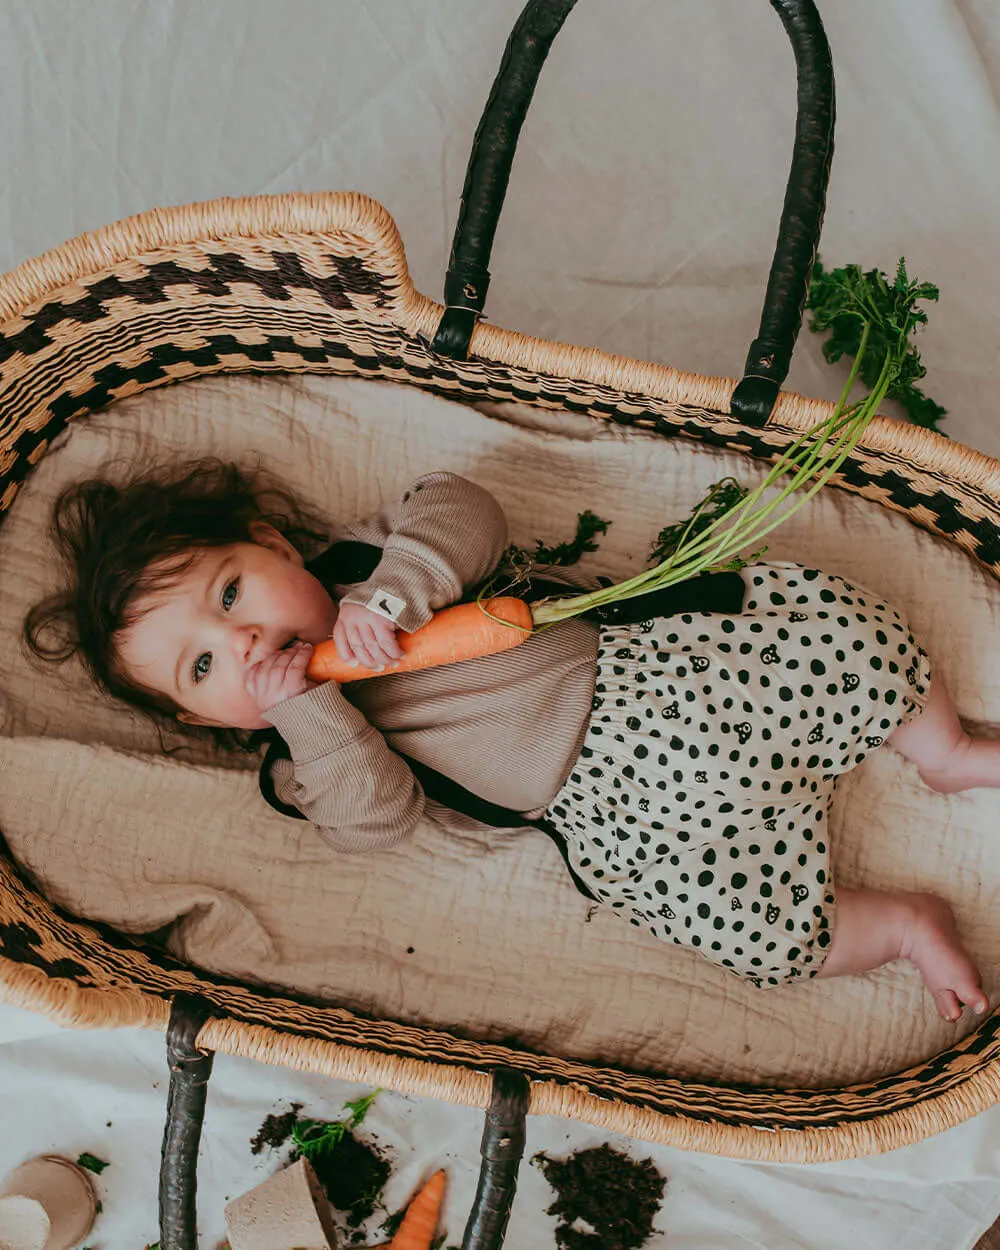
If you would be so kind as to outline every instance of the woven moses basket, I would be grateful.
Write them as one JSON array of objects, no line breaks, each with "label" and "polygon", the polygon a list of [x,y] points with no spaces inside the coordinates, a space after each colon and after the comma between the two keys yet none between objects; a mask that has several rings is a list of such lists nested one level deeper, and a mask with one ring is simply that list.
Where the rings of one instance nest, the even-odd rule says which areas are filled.
[{"label": "woven moses basket", "polygon": [[[70,422],[145,389],[217,372],[311,371],[390,380],[463,401],[508,399],[712,444],[766,462],[830,408],[779,392],[796,338],[822,216],[833,134],[833,79],[826,39],[811,0],[771,0],[795,48],[800,107],[793,162],[761,324],[740,385],[531,338],[478,323],[488,279],[486,267],[519,128],[548,47],[576,0],[532,0],[518,20],[477,134],[442,307],[413,290],[394,223],[379,205],[359,194],[291,195],[224,201],[149,212],[80,237],[20,267],[0,281],[0,508],[5,515],[53,439]],[[172,1079],[160,1190],[163,1250],[194,1250],[194,1165],[212,1053],[217,1050],[488,1108],[481,1187],[463,1246],[500,1245],[524,1139],[524,1113],[569,1116],[652,1141],[764,1160],[817,1161],[888,1149],[949,1127],[992,1103],[1000,1087],[998,1016],[929,1062],[869,1083],[823,1090],[722,1086],[645,1074],[459,1038],[446,1031],[377,1019],[205,974],[106,926],[79,921],[42,898],[7,854],[0,862],[0,992],[6,1000],[76,1026],[167,1029]],[[878,418],[835,483],[950,541],[1000,578],[1000,510],[995,463],[924,431]]]}]

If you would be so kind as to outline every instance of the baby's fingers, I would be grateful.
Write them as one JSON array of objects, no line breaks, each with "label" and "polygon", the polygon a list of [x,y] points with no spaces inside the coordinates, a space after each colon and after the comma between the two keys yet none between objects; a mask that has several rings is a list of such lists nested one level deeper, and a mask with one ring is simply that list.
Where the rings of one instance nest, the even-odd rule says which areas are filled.
[{"label": "baby's fingers", "polygon": [[392,622],[387,620],[373,625],[373,631],[377,645],[386,659],[390,663],[403,657],[404,653],[397,637],[397,626]]},{"label": "baby's fingers", "polygon": [[355,654],[360,663],[369,668],[380,670],[384,668],[391,660],[382,649],[374,629],[369,625],[362,625],[357,627],[352,639]]},{"label": "baby's fingers", "polygon": [[336,646],[338,655],[343,661],[356,665],[358,660],[352,639],[342,618],[338,618],[332,634],[332,638]]}]

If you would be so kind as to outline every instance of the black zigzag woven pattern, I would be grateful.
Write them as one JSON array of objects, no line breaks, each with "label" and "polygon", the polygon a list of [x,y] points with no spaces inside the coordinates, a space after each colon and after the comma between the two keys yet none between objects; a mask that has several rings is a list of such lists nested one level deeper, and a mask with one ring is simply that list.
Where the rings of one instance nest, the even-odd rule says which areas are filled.
[{"label": "black zigzag woven pattern", "polygon": [[[295,252],[271,248],[251,262],[233,251],[206,252],[192,267],[169,259],[149,264],[142,277],[103,276],[88,286],[84,295],[45,303],[7,335],[0,334],[0,371],[16,358],[20,375],[31,375],[31,357],[49,357],[56,327],[73,329],[100,354],[102,321],[118,332],[131,318],[148,328],[151,313],[159,309],[177,337],[192,331],[204,335],[201,347],[156,341],[140,365],[116,361],[124,346],[109,332],[102,361],[90,367],[90,385],[82,389],[77,376],[72,389],[48,395],[49,420],[43,428],[16,432],[12,449],[18,462],[5,474],[6,480],[22,481],[39,444],[54,437],[72,417],[107,406],[126,385],[151,386],[167,380],[170,369],[182,364],[207,372],[223,369],[324,368],[340,364],[365,374],[402,378],[459,398],[506,398],[551,406],[657,430],[670,436],[681,432],[718,446],[766,457],[774,448],[773,432],[729,429],[685,421],[683,404],[665,413],[663,403],[596,385],[474,361],[458,363],[433,355],[426,345],[389,331],[367,347],[345,341],[345,329],[367,303],[383,309],[391,302],[394,284],[356,256],[323,255],[326,277],[310,272]],[[967,535],[966,544],[986,566],[1000,567],[1000,536],[994,500],[979,499],[973,516],[956,496],[953,481],[929,491],[915,486],[904,465],[893,466],[868,454],[849,461],[842,476],[846,484],[858,490],[874,485],[893,506],[909,512],[921,506],[935,517],[935,528],[944,535]],[[331,317],[306,317],[318,342],[305,343],[269,328],[262,341],[252,343],[206,327],[204,307],[190,304],[192,293],[220,301],[211,315],[217,320],[272,321],[284,312],[303,323],[294,301],[306,293],[318,298]],[[17,424],[13,388],[5,388],[0,407],[0,430]],[[227,303],[248,290],[258,292],[269,309],[230,308]],[[122,300],[131,304],[130,318],[122,313]],[[370,340],[374,327],[364,324]]]}]

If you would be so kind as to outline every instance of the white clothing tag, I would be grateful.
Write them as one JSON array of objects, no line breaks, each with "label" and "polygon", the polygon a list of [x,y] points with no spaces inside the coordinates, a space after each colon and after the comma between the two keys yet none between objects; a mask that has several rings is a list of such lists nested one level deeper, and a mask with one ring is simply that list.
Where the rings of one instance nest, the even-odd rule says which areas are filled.
[{"label": "white clothing tag", "polygon": [[390,620],[396,622],[400,614],[407,606],[406,601],[399,598],[384,590],[376,590],[365,606],[369,610]]}]

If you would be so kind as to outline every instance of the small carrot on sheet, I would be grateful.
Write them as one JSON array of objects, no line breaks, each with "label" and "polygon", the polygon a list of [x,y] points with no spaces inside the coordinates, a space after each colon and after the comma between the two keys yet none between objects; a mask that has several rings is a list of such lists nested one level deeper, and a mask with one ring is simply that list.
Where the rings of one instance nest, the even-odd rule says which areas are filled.
[{"label": "small carrot on sheet", "polygon": [[445,1185],[445,1170],[439,1169],[427,1181],[410,1202],[400,1226],[389,1245],[389,1250],[430,1250],[437,1226]]},{"label": "small carrot on sheet", "polygon": [[[332,640],[315,645],[307,669],[309,680],[343,683],[391,673],[413,671],[496,653],[513,647],[528,637],[532,629],[531,609],[525,601],[512,597],[498,597],[482,601],[456,605],[439,610],[427,624],[411,633],[401,632],[397,635],[404,657],[380,670],[362,666],[352,667],[340,657]],[[500,617],[501,624],[490,617]]]}]

